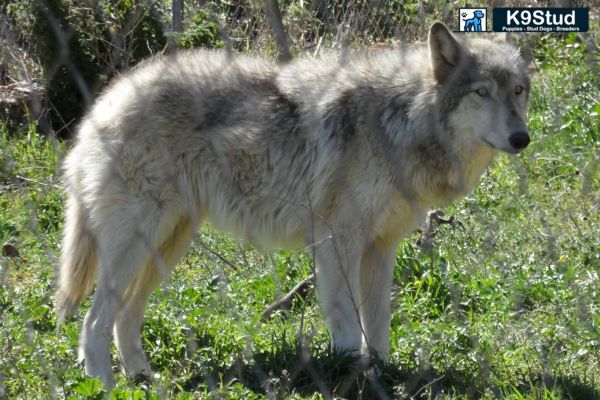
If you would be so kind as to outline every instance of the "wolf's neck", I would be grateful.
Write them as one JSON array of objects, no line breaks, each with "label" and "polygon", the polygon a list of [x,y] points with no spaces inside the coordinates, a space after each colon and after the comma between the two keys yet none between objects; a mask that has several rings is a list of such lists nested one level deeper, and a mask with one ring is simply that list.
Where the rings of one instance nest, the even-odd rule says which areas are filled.
[{"label": "wolf's neck", "polygon": [[465,149],[463,152],[459,152],[459,157],[464,170],[464,188],[463,193],[468,193],[476,186],[481,176],[491,163],[497,153],[498,152],[482,143],[478,143],[476,144],[472,144],[469,149]]},{"label": "wolf's neck", "polygon": [[463,142],[456,136],[461,134],[447,131],[435,118],[435,109],[421,114],[428,116],[421,121],[413,121],[401,132],[387,132],[390,146],[384,150],[393,179],[398,190],[402,192],[407,196],[419,197],[431,206],[447,204],[453,200],[471,191],[497,152],[481,143]]},{"label": "wolf's neck", "polygon": [[[430,189],[431,200],[436,204],[443,205],[470,192],[475,186],[497,152],[482,143],[474,142],[464,143],[456,138],[457,132],[448,132],[433,130],[429,134],[415,137],[416,160],[420,160],[425,166],[422,171],[422,179]],[[418,168],[418,164],[414,164]]]}]

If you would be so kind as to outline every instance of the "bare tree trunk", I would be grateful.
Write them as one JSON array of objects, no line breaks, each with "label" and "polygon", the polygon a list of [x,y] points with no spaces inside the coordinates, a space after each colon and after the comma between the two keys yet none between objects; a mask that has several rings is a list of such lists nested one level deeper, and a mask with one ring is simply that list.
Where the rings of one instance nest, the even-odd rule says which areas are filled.
[{"label": "bare tree trunk", "polygon": [[176,34],[182,32],[183,28],[183,20],[184,0],[172,0],[172,28],[171,35],[168,35],[167,52],[173,52],[177,49],[176,42]]},{"label": "bare tree trunk", "polygon": [[178,33],[182,31],[183,27],[183,12],[184,0],[172,0],[173,18],[173,22],[172,20],[173,26],[172,25],[173,31]]},{"label": "bare tree trunk", "polygon": [[287,33],[285,31],[282,21],[282,17],[277,0],[265,0],[265,9],[277,44],[279,54],[278,55],[278,61],[281,63],[285,63],[291,61],[292,57],[289,49]]}]

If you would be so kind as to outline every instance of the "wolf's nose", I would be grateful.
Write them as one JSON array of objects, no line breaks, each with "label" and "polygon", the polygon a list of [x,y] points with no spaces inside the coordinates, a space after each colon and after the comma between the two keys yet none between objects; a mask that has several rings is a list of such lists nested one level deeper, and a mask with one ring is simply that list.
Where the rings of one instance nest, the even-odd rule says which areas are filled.
[{"label": "wolf's nose", "polygon": [[524,131],[520,131],[522,132],[516,132],[512,134],[509,138],[509,142],[513,147],[514,148],[520,150],[526,148],[530,142],[530,138],[528,132]]}]

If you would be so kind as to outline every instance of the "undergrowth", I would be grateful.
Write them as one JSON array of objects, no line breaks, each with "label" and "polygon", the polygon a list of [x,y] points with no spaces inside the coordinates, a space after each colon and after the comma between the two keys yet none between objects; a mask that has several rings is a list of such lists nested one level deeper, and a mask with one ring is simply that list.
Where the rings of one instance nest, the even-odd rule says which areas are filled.
[{"label": "undergrowth", "polygon": [[[264,253],[205,227],[170,279],[152,296],[146,315],[143,338],[145,349],[157,374],[152,382],[127,381],[120,373],[112,398],[237,399],[288,398],[313,399],[340,397],[358,399],[387,398],[600,399],[600,148],[598,52],[590,52],[578,35],[543,36],[536,49],[529,123],[533,144],[519,157],[500,156],[485,174],[475,192],[446,210],[458,223],[440,226],[430,253],[416,245],[417,233],[407,238],[398,249],[394,284],[391,357],[388,364],[377,362],[366,371],[350,356],[329,351],[329,338],[313,295],[265,323],[260,317],[266,306],[312,272],[310,254],[284,252]],[[3,257],[0,293],[0,398],[104,398],[100,381],[86,377],[76,362],[76,349],[82,316],[89,306],[89,299],[78,314],[57,331],[54,295],[62,216],[63,193],[58,179],[60,160],[70,145],[39,136],[32,124],[26,133],[0,132],[0,241],[18,248],[19,257]]]}]

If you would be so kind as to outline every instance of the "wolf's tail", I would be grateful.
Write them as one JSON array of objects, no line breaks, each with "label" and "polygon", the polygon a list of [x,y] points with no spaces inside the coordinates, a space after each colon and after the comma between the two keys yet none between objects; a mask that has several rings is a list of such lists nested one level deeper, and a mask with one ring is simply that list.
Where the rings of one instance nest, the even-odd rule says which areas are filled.
[{"label": "wolf's tail", "polygon": [[57,306],[59,313],[59,324],[76,310],[81,301],[93,288],[95,281],[98,261],[96,250],[96,244],[88,226],[87,216],[78,199],[70,193],[66,204],[64,230],[59,278],[57,293]]}]

